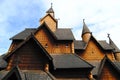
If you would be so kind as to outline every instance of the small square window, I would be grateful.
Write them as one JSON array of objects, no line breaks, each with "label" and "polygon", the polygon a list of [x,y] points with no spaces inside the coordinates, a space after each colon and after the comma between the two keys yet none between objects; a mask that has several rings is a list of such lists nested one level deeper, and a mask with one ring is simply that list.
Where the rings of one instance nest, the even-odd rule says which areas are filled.
[{"label": "small square window", "polygon": [[59,46],[58,44],[55,45],[57,49]]},{"label": "small square window", "polygon": [[66,48],[69,47],[68,43],[67,45],[66,43]]},{"label": "small square window", "polygon": [[45,44],[45,48],[48,48],[48,44]]}]

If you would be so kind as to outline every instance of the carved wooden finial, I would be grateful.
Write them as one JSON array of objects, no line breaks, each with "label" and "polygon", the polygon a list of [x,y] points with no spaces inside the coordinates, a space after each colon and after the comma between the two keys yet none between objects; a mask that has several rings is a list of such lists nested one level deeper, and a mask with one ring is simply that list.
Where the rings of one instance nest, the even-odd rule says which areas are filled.
[{"label": "carved wooden finial", "polygon": [[49,71],[49,64],[46,64],[45,67],[45,71]]},{"label": "carved wooden finial", "polygon": [[83,23],[85,23],[85,19],[83,19]]},{"label": "carved wooden finial", "polygon": [[53,7],[53,3],[51,3],[51,9]]},{"label": "carved wooden finial", "polygon": [[108,32],[107,36],[108,35],[107,37],[110,38],[110,34]]}]

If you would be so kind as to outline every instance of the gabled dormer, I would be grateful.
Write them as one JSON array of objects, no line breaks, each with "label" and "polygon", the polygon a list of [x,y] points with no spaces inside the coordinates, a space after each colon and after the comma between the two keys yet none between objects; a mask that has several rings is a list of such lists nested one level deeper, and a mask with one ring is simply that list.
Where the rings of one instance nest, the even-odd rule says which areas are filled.
[{"label": "gabled dormer", "polygon": [[52,4],[51,7],[46,11],[46,15],[42,18],[40,20],[40,25],[44,23],[45,22],[51,30],[51,31],[55,32],[57,28],[57,20],[56,20],[54,15],[54,11],[52,7]]},{"label": "gabled dormer", "polygon": [[83,20],[83,26],[82,35],[81,36],[83,41],[86,43],[88,42],[91,36],[91,33],[89,29],[85,23],[84,18]]}]

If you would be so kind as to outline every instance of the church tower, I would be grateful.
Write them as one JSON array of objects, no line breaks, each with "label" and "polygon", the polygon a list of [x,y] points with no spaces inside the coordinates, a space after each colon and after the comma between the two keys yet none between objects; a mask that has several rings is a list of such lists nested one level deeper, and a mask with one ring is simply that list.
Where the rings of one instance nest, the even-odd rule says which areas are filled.
[{"label": "church tower", "polygon": [[53,7],[52,9],[52,4],[51,2],[51,7],[46,11],[46,15],[42,18],[40,20],[40,25],[44,23],[46,23],[50,30],[54,32],[56,31],[57,27],[57,19],[55,19]]},{"label": "church tower", "polygon": [[50,7],[48,11],[46,11],[46,13],[52,15],[50,16],[54,17],[54,11],[52,7],[52,2],[51,5],[51,9]]},{"label": "church tower", "polygon": [[85,23],[84,18],[83,21],[83,28],[82,33],[81,37],[82,35],[82,40],[87,43],[89,40],[91,36],[91,33],[89,29]]}]

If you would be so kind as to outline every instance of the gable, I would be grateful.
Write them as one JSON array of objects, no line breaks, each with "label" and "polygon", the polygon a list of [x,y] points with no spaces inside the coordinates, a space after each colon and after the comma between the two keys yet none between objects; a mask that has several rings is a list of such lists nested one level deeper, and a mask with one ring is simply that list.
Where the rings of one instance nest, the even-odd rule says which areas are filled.
[{"label": "gable", "polygon": [[35,36],[39,42],[39,40],[43,40],[43,41],[50,38],[51,36],[54,40],[56,38],[49,28],[50,27],[47,27],[46,23],[42,23],[44,24],[40,26],[35,33]]},{"label": "gable", "polygon": [[50,59],[51,61],[51,58],[45,49],[43,49],[43,47],[39,44],[38,40],[37,42],[34,38],[29,38],[28,41],[24,41],[21,45],[20,44],[18,48],[6,56],[7,60],[8,60],[8,64],[7,68],[8,70],[12,68],[12,67],[17,65],[21,68],[19,69],[29,69],[27,70],[32,69],[41,69],[43,70],[45,66],[45,64],[47,64]]},{"label": "gable", "polygon": [[8,51],[10,52],[16,48],[19,44],[23,42],[23,40],[13,40],[10,46]]},{"label": "gable", "polygon": [[9,39],[12,40],[24,40],[30,35],[32,35],[30,34],[36,31],[36,28],[26,28],[26,29],[22,31]]},{"label": "gable", "polygon": [[47,24],[51,31],[54,31],[52,32],[56,31],[57,27],[57,23],[55,19],[49,14],[47,15],[39,21],[41,22],[39,23],[43,24],[45,22]]},{"label": "gable", "polygon": [[90,39],[87,45],[85,51],[84,49],[83,53],[80,53],[80,56],[84,58],[86,60],[99,60],[103,59],[104,55],[102,50],[101,49],[95,41],[96,40]]},{"label": "gable", "polygon": [[120,78],[119,79],[119,74],[113,66],[114,65],[109,64],[111,63],[106,60],[102,69],[101,74],[99,78],[101,80],[119,80]]},{"label": "gable", "polygon": [[86,60],[94,60],[98,61],[102,60],[105,54],[107,54],[110,59],[113,60],[114,60],[114,58],[113,54],[110,50],[106,51],[108,50],[104,50],[104,48],[102,46],[104,45],[100,45],[98,41],[92,36],[91,36],[90,40],[88,42],[85,47],[85,50],[78,54]]},{"label": "gable", "polygon": [[[35,35],[36,38],[41,44],[48,52],[51,50],[53,43],[55,39],[54,38],[52,34],[51,36],[51,33],[43,26],[44,27],[40,27],[42,28],[38,30]],[[46,48],[46,46],[47,46],[47,47]]]}]

